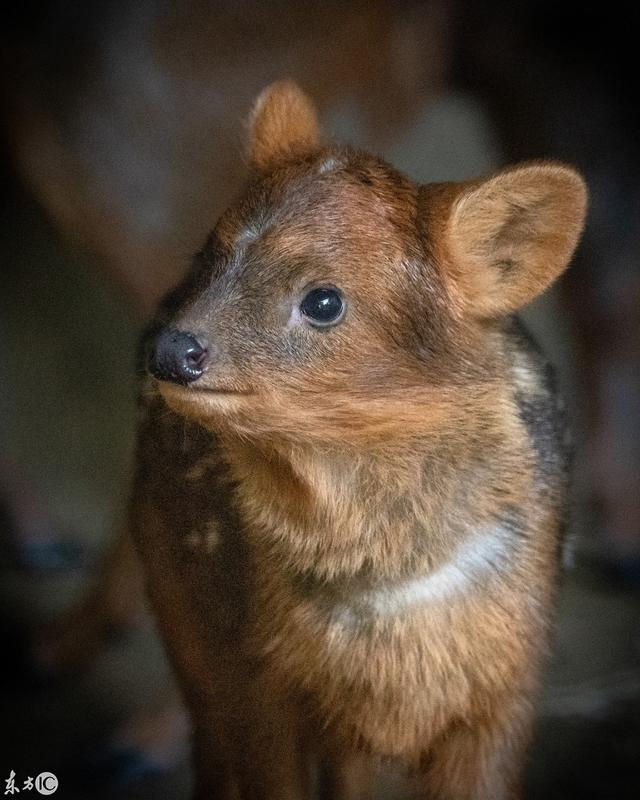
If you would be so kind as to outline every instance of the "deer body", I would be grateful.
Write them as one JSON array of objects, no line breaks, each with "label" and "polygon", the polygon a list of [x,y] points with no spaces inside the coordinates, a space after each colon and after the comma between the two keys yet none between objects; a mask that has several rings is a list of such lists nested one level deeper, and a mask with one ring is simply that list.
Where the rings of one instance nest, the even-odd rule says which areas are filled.
[{"label": "deer body", "polygon": [[153,336],[152,379],[147,379],[131,525],[147,571],[149,593],[193,718],[199,797],[223,797],[235,786],[242,797],[299,798],[307,795],[304,752],[315,751],[339,772],[340,754],[364,752],[374,759],[395,759],[412,769],[425,797],[488,800],[516,797],[540,667],[546,647],[556,577],[559,534],[565,518],[567,469],[563,421],[545,363],[510,313],[542,289],[567,263],[580,231],[585,191],[574,171],[555,165],[535,165],[472,184],[417,187],[376,159],[344,149],[322,149],[312,108],[297,88],[279,83],[260,99],[253,116],[252,165],[255,174],[246,197],[223,217],[184,286],[163,306]]}]

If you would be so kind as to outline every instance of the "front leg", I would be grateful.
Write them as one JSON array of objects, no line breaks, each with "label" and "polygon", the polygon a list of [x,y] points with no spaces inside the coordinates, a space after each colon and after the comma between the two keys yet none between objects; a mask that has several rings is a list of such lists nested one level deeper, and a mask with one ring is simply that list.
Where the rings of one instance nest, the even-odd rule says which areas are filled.
[{"label": "front leg", "polygon": [[[195,800],[300,800],[309,800],[309,776],[300,734],[301,724],[297,708],[286,695],[279,693],[258,675],[242,675],[228,676],[229,691],[209,697],[202,695],[196,698],[192,696],[191,712],[194,723],[194,758],[196,773],[196,785]],[[232,677],[241,678],[235,686],[231,683]]]},{"label": "front leg", "polygon": [[193,733],[193,760],[195,771],[195,785],[193,793],[193,800],[237,800],[231,765],[227,755],[221,751],[219,735],[210,732],[205,724],[196,720]]},{"label": "front leg", "polygon": [[245,708],[244,718],[236,729],[232,759],[235,777],[241,800],[309,800],[309,776],[300,734],[300,721],[296,710],[283,696],[259,690],[251,697],[252,703]]},{"label": "front leg", "polygon": [[421,790],[420,796],[433,800],[519,800],[521,775],[527,747],[530,740],[532,723],[530,706],[526,701],[514,706],[508,714],[472,724],[458,723],[447,732],[431,749],[420,780]]}]

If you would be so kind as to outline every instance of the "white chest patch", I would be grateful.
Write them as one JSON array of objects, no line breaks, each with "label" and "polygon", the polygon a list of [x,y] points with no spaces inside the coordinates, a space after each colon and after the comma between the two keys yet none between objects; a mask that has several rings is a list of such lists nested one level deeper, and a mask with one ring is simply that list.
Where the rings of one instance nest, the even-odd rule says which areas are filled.
[{"label": "white chest patch", "polygon": [[485,577],[504,566],[513,548],[513,534],[501,525],[496,525],[473,534],[455,550],[450,560],[430,573],[394,585],[363,593],[353,605],[343,605],[335,609],[336,621],[346,624],[354,622],[358,616],[357,609],[361,609],[377,617],[391,617],[417,606],[446,601],[463,595]]}]

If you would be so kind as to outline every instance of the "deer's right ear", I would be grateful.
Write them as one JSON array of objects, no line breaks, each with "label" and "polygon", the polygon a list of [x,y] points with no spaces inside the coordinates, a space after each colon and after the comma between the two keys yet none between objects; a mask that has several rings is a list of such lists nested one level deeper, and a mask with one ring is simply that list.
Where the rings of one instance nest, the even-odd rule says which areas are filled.
[{"label": "deer's right ear", "polygon": [[321,135],[315,108],[309,99],[293,81],[283,80],[269,85],[259,96],[252,111],[249,122],[250,128],[249,154],[251,167],[259,171],[267,171],[278,163],[315,150],[320,146]]},{"label": "deer's right ear", "polygon": [[570,261],[584,225],[587,195],[584,180],[573,168],[558,163],[534,162],[507,169],[487,179],[463,184],[450,184],[435,188],[432,198],[430,219],[427,223],[429,237],[440,253],[452,300],[463,313],[482,318],[497,317],[510,314],[531,301],[562,273]]}]

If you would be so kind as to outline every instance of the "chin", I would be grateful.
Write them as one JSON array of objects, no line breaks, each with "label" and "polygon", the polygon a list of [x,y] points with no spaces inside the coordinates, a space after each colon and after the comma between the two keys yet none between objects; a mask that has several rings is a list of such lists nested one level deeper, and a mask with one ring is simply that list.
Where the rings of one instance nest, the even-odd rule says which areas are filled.
[{"label": "chin", "polygon": [[190,386],[180,386],[175,384],[159,383],[158,388],[160,394],[170,409],[188,418],[214,428],[216,422],[221,423],[227,418],[248,408],[248,395],[226,391],[217,391],[205,388],[198,388]]}]

